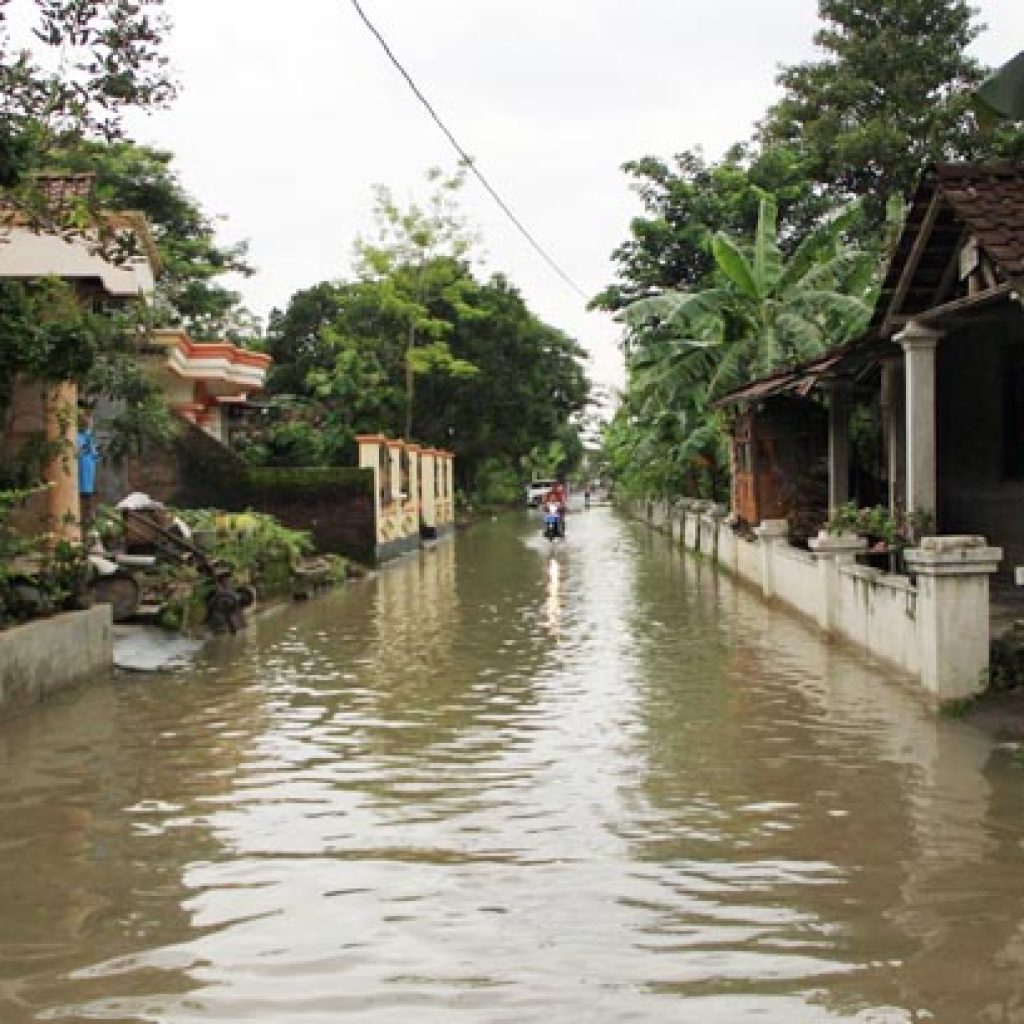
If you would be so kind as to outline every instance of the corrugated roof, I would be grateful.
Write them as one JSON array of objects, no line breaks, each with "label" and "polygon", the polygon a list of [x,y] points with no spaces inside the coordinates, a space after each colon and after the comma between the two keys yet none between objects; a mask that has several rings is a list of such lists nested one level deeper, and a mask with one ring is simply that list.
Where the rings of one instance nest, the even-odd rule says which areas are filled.
[{"label": "corrugated roof", "polygon": [[855,381],[864,369],[875,361],[883,347],[876,338],[861,336],[856,339],[805,362],[780,370],[734,389],[718,398],[713,404],[722,407],[744,402],[757,401],[784,394],[806,397],[818,384],[839,379]]}]

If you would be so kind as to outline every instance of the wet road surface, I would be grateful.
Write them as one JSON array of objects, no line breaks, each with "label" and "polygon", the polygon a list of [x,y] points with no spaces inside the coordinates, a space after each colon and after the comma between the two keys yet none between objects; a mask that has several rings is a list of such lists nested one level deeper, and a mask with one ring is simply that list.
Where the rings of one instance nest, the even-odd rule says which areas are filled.
[{"label": "wet road surface", "polygon": [[567,542],[548,544],[525,512],[489,521],[328,597],[268,613],[242,636],[217,640],[188,672],[118,677],[0,726],[0,1023],[43,1021],[524,1024],[562,1022],[941,1022],[1024,1022],[1024,770],[1016,757],[964,722],[932,716],[906,685],[603,507],[569,516]]}]

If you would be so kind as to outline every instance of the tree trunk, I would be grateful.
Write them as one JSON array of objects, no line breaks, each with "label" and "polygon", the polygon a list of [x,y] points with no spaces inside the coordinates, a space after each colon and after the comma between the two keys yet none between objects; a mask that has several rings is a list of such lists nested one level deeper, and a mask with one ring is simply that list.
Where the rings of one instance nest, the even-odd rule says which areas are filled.
[{"label": "tree trunk", "polygon": [[406,406],[404,436],[404,440],[412,441],[414,388],[414,374],[411,359],[411,355],[416,343],[415,325],[410,325],[409,332],[409,338],[406,355]]}]

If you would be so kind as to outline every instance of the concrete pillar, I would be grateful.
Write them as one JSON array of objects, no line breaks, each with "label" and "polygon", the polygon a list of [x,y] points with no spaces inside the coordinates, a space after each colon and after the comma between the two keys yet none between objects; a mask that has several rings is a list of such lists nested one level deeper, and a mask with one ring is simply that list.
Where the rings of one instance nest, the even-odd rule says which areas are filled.
[{"label": "concrete pillar", "polygon": [[940,333],[911,321],[896,337],[904,351],[906,411],[906,511],[910,514],[923,513],[934,517],[936,510],[936,413],[935,404],[936,390],[935,355]]},{"label": "concrete pillar", "polygon": [[452,453],[438,448],[435,453],[436,493],[436,511],[438,527],[446,527],[451,525],[454,520],[454,487],[453,458]]},{"label": "concrete pillar", "polygon": [[652,502],[651,524],[652,528],[660,532],[669,532],[670,527],[669,520],[671,506],[668,500],[663,499]]},{"label": "concrete pillar", "polygon": [[682,504],[684,516],[682,527],[683,543],[688,550],[695,551],[700,551],[700,502],[694,499],[684,499]]},{"label": "concrete pillar", "polygon": [[681,501],[677,500],[670,505],[670,533],[673,543],[681,546],[683,542],[683,528],[685,513]]},{"label": "concrete pillar", "polygon": [[77,428],[77,386],[72,380],[49,386],[46,391],[45,439],[57,449],[57,454],[43,470],[43,476],[49,485],[46,497],[49,528],[58,537],[75,542],[81,541],[81,514],[78,484],[78,468],[76,448]]},{"label": "concrete pillar", "polygon": [[822,629],[831,632],[838,620],[840,565],[854,563],[857,554],[867,549],[867,539],[853,534],[831,534],[822,529],[816,537],[809,540],[808,545],[815,557],[819,572],[819,596],[817,620]]},{"label": "concrete pillar", "polygon": [[435,535],[438,523],[437,514],[436,481],[436,451],[431,448],[425,448],[420,450],[421,512],[421,520],[426,536],[431,537]]},{"label": "concrete pillar", "polygon": [[889,507],[892,512],[906,507],[906,460],[905,456],[906,438],[905,392],[903,360],[895,357],[882,361],[881,395],[882,421],[889,487]]},{"label": "concrete pillar", "polygon": [[405,444],[404,449],[404,456],[407,460],[408,468],[408,493],[405,499],[403,511],[403,531],[407,537],[419,537],[421,532],[421,523],[419,489],[419,456],[420,446],[415,444]]},{"label": "concrete pillar", "polygon": [[386,443],[390,462],[390,493],[387,499],[390,503],[400,502],[402,490],[401,467],[401,458],[403,446],[403,442],[399,440],[388,439]]},{"label": "concrete pillar", "polygon": [[904,555],[909,571],[916,576],[918,594],[916,614],[920,652],[921,684],[940,702],[975,696],[986,687],[990,647],[989,622],[989,575],[996,571],[1002,556],[1002,549],[987,546],[984,538],[977,536],[939,536],[924,538],[918,547],[905,550]]},{"label": "concrete pillar", "polygon": [[450,523],[454,523],[455,517],[455,489],[454,466],[454,453],[450,451],[445,453],[445,466],[447,485],[448,507],[448,517]]},{"label": "concrete pillar", "polygon": [[763,593],[766,598],[774,596],[775,592],[774,571],[775,550],[778,545],[786,543],[788,539],[788,521],[784,519],[767,519],[753,529],[760,542],[762,565],[761,580]]},{"label": "concrete pillar", "polygon": [[409,462],[409,493],[407,501],[415,505],[418,513],[420,501],[420,475],[419,471],[421,446],[414,444],[406,444],[406,451]]},{"label": "concrete pillar", "polygon": [[382,540],[382,504],[386,499],[382,491],[381,470],[381,452],[386,443],[386,439],[381,435],[357,435],[356,440],[358,447],[359,467],[364,468],[370,468],[373,473],[373,489],[375,536],[377,544]]},{"label": "concrete pillar", "polygon": [[829,469],[829,510],[830,514],[849,501],[849,469],[850,465],[849,444],[849,423],[850,413],[848,389],[846,385],[838,382],[831,385],[829,389],[829,445],[828,449]]}]

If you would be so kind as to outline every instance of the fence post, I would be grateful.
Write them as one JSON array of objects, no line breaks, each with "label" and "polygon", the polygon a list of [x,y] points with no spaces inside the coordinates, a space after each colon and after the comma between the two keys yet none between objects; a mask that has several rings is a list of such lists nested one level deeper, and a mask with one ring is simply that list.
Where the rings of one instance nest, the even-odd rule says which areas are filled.
[{"label": "fence post", "polygon": [[775,593],[774,570],[775,549],[778,544],[788,541],[788,521],[784,519],[767,519],[762,521],[760,525],[754,528],[754,533],[759,539],[761,551],[762,585],[763,594],[766,598],[773,597]]},{"label": "fence post", "polygon": [[821,529],[816,537],[809,539],[808,545],[816,559],[819,575],[820,590],[817,621],[823,630],[830,631],[835,627],[838,617],[840,565],[852,563],[858,553],[867,549],[867,542],[865,538],[849,533],[833,534]]},{"label": "fence post", "polygon": [[940,702],[975,696],[986,687],[990,653],[989,618],[989,575],[996,571],[1003,554],[1000,548],[987,546],[985,538],[978,536],[939,536],[923,538],[917,548],[905,550],[904,557],[909,570],[917,579],[917,618],[920,649],[921,682]]}]

